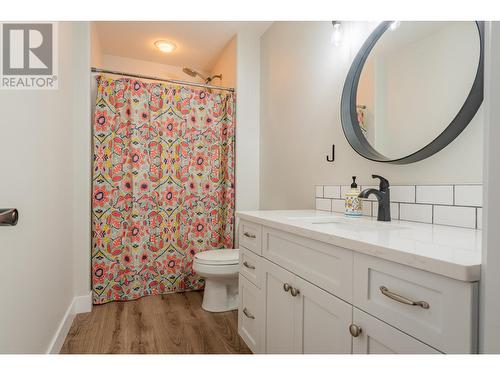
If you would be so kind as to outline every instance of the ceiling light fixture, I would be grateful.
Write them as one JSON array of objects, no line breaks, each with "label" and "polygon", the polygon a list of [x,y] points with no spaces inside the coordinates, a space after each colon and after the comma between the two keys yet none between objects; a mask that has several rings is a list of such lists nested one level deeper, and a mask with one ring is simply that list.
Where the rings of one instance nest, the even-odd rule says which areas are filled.
[{"label": "ceiling light fixture", "polygon": [[333,30],[332,32],[330,41],[332,45],[338,46],[341,44],[342,36],[342,26],[340,21],[332,21],[333,26]]},{"label": "ceiling light fixture", "polygon": [[159,49],[160,51],[165,53],[169,53],[173,52],[176,48],[176,46],[174,43],[164,40],[159,40],[154,42],[155,47]]}]

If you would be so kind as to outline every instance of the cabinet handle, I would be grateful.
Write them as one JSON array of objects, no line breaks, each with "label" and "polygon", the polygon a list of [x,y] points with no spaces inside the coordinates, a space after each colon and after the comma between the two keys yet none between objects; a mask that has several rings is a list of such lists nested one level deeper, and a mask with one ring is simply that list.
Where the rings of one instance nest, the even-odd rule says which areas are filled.
[{"label": "cabinet handle", "polygon": [[300,290],[296,289],[297,288],[292,287],[290,291],[291,295],[294,297],[295,297],[300,294]]},{"label": "cabinet handle", "polygon": [[355,324],[351,324],[349,327],[349,331],[352,336],[354,337],[358,337],[362,332],[362,328]]},{"label": "cabinet handle", "polygon": [[284,283],[283,286],[283,288],[285,292],[289,292],[291,287],[288,283]]},{"label": "cabinet handle", "polygon": [[256,238],[256,235],[252,234],[248,232],[244,232],[243,234],[244,236],[249,238],[254,239]]},{"label": "cabinet handle", "polygon": [[246,261],[244,261],[243,264],[246,268],[251,269],[255,269],[255,266],[251,265]]},{"label": "cabinet handle", "polygon": [[245,309],[244,307],[243,312],[246,316],[247,318],[251,319],[255,319],[255,316],[248,311],[246,307]]},{"label": "cabinet handle", "polygon": [[380,286],[380,290],[382,294],[398,302],[409,305],[414,306],[419,306],[424,309],[429,309],[430,306],[428,302],[422,301],[413,301],[407,298],[395,293],[390,291],[387,287],[383,286]]}]

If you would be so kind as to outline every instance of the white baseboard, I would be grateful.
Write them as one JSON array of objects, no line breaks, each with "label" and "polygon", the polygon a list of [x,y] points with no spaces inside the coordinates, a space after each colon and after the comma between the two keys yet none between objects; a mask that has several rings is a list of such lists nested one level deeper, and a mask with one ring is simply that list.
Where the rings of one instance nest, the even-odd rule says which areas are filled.
[{"label": "white baseboard", "polygon": [[75,314],[91,312],[92,310],[92,292],[90,292],[86,295],[84,295],[75,297],[73,301],[74,311]]},{"label": "white baseboard", "polygon": [[74,297],[65,314],[61,322],[47,351],[47,354],[59,354],[66,337],[71,327],[74,318],[78,313],[82,313],[91,312],[92,308],[92,295],[90,291],[88,295],[78,296]]}]

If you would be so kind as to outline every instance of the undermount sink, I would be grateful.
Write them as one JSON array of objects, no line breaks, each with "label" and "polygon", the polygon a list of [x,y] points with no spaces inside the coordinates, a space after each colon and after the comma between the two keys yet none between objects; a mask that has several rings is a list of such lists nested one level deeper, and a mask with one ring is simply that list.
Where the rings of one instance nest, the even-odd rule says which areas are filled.
[{"label": "undermount sink", "polygon": [[328,220],[315,220],[310,223],[316,225],[330,225],[336,227],[343,227],[347,229],[354,229],[360,231],[369,231],[392,230],[397,230],[408,229],[403,226],[396,224],[392,224],[387,222],[383,222],[363,220],[359,218],[344,219],[338,218],[331,218]]},{"label": "undermount sink", "polygon": [[325,215],[316,215],[314,216],[297,216],[289,217],[286,219],[295,220],[299,220],[313,225],[339,227],[337,228],[354,229],[360,231],[369,231],[392,230],[396,230],[409,229],[399,224],[393,224],[390,222],[382,222],[367,219],[366,217],[345,217]]},{"label": "undermount sink", "polygon": [[323,224],[338,223],[342,223],[341,219],[339,218],[312,218],[312,224]]},{"label": "undermount sink", "polygon": [[332,225],[330,226],[350,229],[354,229],[360,231],[368,231],[391,230],[397,230],[408,229],[398,224],[392,224],[389,222],[380,222],[373,220],[368,220],[362,217],[336,217],[328,216],[324,217],[318,216],[311,216],[309,217],[294,217],[289,219],[299,220],[314,225],[323,226]]}]

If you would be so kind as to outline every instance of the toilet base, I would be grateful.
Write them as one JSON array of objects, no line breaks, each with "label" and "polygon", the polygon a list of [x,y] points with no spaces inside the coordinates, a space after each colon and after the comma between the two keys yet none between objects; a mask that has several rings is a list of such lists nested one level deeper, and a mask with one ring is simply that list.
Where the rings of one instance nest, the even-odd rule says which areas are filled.
[{"label": "toilet base", "polygon": [[221,312],[235,310],[238,308],[238,279],[233,277],[231,278],[211,278],[205,279],[205,287],[202,305],[203,309],[210,312]]}]

